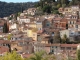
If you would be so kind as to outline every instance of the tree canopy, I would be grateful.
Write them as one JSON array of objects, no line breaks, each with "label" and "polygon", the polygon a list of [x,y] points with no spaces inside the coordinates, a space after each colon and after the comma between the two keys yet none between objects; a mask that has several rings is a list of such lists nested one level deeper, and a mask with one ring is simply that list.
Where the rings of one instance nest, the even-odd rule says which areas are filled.
[{"label": "tree canopy", "polygon": [[22,12],[24,10],[29,8],[34,7],[34,4],[36,3],[31,2],[19,3],[14,3],[10,2],[12,3],[2,2],[0,0],[0,17],[5,17],[18,12]]},{"label": "tree canopy", "polygon": [[[37,7],[41,7],[41,8],[44,13],[47,12],[45,13],[50,13],[59,14],[58,9],[58,8],[63,7],[63,8],[68,6],[75,5],[79,5],[80,4],[80,0],[71,0],[73,1],[67,0],[39,0],[41,1],[37,2],[35,6]],[[55,8],[56,6],[56,10]]]},{"label": "tree canopy", "polygon": [[80,50],[77,50],[77,60],[80,60]]},{"label": "tree canopy", "polygon": [[1,57],[0,56],[0,60],[23,60],[25,59],[21,58],[22,57],[15,52],[11,52],[13,53],[5,53],[7,54]]}]

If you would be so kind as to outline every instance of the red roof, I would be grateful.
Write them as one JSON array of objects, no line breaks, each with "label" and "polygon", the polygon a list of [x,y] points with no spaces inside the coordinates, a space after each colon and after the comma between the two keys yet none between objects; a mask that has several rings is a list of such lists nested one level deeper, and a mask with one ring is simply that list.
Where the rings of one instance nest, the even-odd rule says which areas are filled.
[{"label": "red roof", "polygon": [[66,22],[67,23],[68,22],[66,18],[63,18],[63,20],[62,18],[60,22]]},{"label": "red roof", "polygon": [[9,48],[4,46],[0,46],[0,54],[2,54],[6,52],[9,52]]},{"label": "red roof", "polygon": [[80,21],[75,23],[77,24],[75,25],[80,25]]},{"label": "red roof", "polygon": [[77,47],[79,45],[77,44],[61,44],[61,47]]},{"label": "red roof", "polygon": [[57,17],[52,20],[58,20],[59,21],[63,18],[59,17]]},{"label": "red roof", "polygon": [[77,47],[79,45],[77,44],[47,44],[45,45],[46,47],[55,46],[66,47]]},{"label": "red roof", "polygon": [[5,44],[3,43],[7,44],[10,44],[10,41],[8,40],[0,40],[0,44]]}]

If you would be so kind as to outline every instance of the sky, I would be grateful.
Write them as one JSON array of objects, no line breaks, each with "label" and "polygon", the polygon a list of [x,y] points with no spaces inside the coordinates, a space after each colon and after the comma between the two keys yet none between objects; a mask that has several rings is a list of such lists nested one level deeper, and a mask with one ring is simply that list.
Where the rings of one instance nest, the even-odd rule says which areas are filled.
[{"label": "sky", "polygon": [[20,2],[35,2],[40,0],[0,0],[0,1],[11,2],[15,2],[13,3]]}]

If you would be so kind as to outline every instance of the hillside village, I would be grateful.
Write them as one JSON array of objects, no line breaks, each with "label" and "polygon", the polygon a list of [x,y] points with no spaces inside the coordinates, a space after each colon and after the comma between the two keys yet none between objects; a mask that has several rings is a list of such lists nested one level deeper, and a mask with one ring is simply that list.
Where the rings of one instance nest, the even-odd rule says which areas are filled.
[{"label": "hillside village", "polygon": [[[0,54],[2,57],[5,53],[6,52],[10,52],[14,50],[24,58],[26,58],[32,54],[33,53],[38,52],[43,50],[47,52],[47,54],[55,54],[62,53],[62,54],[66,59],[68,54],[69,56],[70,57],[74,59],[76,58],[76,54],[77,46],[79,46],[80,40],[80,6],[78,5],[76,5],[74,6],[67,7],[63,8],[61,7],[57,10],[63,15],[53,14],[48,14],[42,15],[40,16],[36,14],[40,11],[38,11],[37,8],[29,8],[28,10],[24,10],[19,16],[18,15],[16,20],[13,13],[12,15],[8,16],[10,17],[14,17],[10,20],[7,18],[9,17],[7,17],[1,18],[0,19]],[[7,22],[8,32],[9,33],[3,33],[4,29],[3,30],[5,22],[6,24]]]}]

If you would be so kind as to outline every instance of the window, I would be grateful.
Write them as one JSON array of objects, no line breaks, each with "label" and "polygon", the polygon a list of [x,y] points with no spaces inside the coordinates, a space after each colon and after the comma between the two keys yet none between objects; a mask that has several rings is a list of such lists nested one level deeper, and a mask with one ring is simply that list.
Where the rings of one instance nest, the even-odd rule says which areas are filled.
[{"label": "window", "polygon": [[74,25],[74,20],[73,23]]},{"label": "window", "polygon": [[48,23],[47,26],[50,26]]},{"label": "window", "polygon": [[51,47],[54,48],[54,46]]},{"label": "window", "polygon": [[67,47],[68,50],[71,50],[71,47]]},{"label": "window", "polygon": [[35,34],[32,35],[35,36]]},{"label": "window", "polygon": [[66,47],[61,47],[61,50],[64,50],[65,48]]},{"label": "window", "polygon": [[76,50],[76,48],[73,48],[73,50]]},{"label": "window", "polygon": [[72,32],[71,34],[73,34]]},{"label": "window", "polygon": [[42,30],[40,27],[39,30]]},{"label": "window", "polygon": [[38,41],[42,40],[42,38],[40,37],[38,37]]},{"label": "window", "polygon": [[54,47],[57,48],[57,46]]},{"label": "window", "polygon": [[71,25],[71,20],[70,23]]},{"label": "window", "polygon": [[78,25],[76,25],[76,28],[78,28]]},{"label": "window", "polygon": [[0,27],[1,30],[3,27]]},{"label": "window", "polygon": [[80,34],[80,32],[77,33]]},{"label": "window", "polygon": [[54,34],[54,32],[51,33]]},{"label": "window", "polygon": [[54,32],[52,32],[52,36],[54,36]]},{"label": "window", "polygon": [[54,52],[54,50],[51,51]]},{"label": "window", "polygon": [[29,42],[26,43],[29,44]]},{"label": "window", "polygon": [[68,9],[65,10],[68,11]]},{"label": "window", "polygon": [[17,40],[17,38],[14,39]]},{"label": "window", "polygon": [[23,44],[24,43],[20,42],[19,41],[18,46],[22,46]]},{"label": "window", "polygon": [[71,24],[73,24],[73,21],[71,21]]}]

